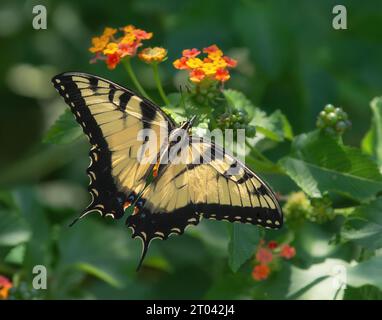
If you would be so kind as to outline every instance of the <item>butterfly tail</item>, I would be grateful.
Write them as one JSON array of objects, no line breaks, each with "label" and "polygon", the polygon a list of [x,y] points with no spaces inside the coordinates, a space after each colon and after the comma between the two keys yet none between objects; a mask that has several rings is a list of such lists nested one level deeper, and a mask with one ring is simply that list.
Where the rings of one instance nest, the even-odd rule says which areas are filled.
[{"label": "butterfly tail", "polygon": [[69,225],[69,227],[71,227],[75,224],[81,219],[87,215],[90,211],[89,210],[85,210],[82,214],[73,220]]},{"label": "butterfly tail", "polygon": [[141,266],[146,255],[149,247],[150,241],[148,241],[142,240],[143,245],[141,257],[138,265],[136,271],[138,272],[141,267]]}]

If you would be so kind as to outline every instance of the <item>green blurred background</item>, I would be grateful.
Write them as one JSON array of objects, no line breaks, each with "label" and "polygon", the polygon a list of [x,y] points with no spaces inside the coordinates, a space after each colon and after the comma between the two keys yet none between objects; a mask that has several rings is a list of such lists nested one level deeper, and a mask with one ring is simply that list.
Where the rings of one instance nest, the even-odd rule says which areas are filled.
[{"label": "green blurred background", "polygon": [[[90,54],[88,50],[92,36],[100,34],[105,26],[116,27],[132,24],[155,34],[148,44],[165,46],[169,52],[169,60],[161,66],[166,92],[177,91],[178,72],[171,65],[184,48],[201,48],[215,43],[227,53],[240,61],[227,86],[242,91],[256,104],[268,112],[279,109],[288,117],[296,134],[313,129],[317,113],[328,103],[343,107],[352,120],[353,128],[344,137],[347,144],[358,145],[370,124],[369,100],[382,93],[382,1],[342,1],[348,12],[348,30],[334,30],[332,26],[332,8],[338,1],[261,1],[195,0],[173,1],[167,0],[105,1],[18,1],[2,0],[0,6],[0,89],[2,101],[0,108],[0,163],[1,211],[4,216],[12,215],[7,210],[21,212],[28,225],[11,220],[0,223],[14,226],[12,238],[0,236],[0,274],[13,274],[25,243],[28,248],[24,264],[24,277],[29,277],[28,265],[47,264],[52,270],[47,298],[249,298],[285,297],[285,284],[276,290],[260,288],[244,273],[232,274],[227,265],[227,228],[224,222],[204,222],[181,237],[173,237],[164,243],[153,242],[145,270],[137,275],[134,270],[140,254],[140,243],[131,239],[122,222],[104,221],[95,215],[69,229],[67,225],[89,202],[86,186],[88,182],[86,174],[88,145],[84,139],[73,144],[58,146],[42,144],[43,135],[66,107],[50,83],[51,76],[66,71],[82,71],[98,75],[127,86],[129,82],[122,67],[110,72],[103,63],[89,64]],[[326,230],[307,225],[300,250],[305,260],[298,263],[305,266],[322,261],[337,249],[328,244]],[[32,7],[37,4],[45,4],[48,14],[48,30],[33,30],[32,25]],[[137,74],[152,96],[157,97],[150,69],[138,62],[135,66]],[[8,255],[11,248],[17,248],[13,264],[1,262]],[[276,181],[275,188],[287,192],[290,185]]]}]

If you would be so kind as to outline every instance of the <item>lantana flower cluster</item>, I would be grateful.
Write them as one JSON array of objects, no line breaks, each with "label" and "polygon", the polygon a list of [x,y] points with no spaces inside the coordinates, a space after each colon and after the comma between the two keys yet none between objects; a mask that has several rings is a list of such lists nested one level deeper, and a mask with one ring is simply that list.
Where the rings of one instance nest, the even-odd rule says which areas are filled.
[{"label": "lantana flower cluster", "polygon": [[333,105],[329,104],[324,107],[324,108],[319,114],[317,118],[316,126],[320,129],[332,135],[341,135],[352,126],[351,122],[348,118],[348,114],[341,108],[337,107],[336,109]]},{"label": "lantana flower cluster", "polygon": [[255,265],[252,272],[252,278],[257,281],[266,280],[279,259],[284,259],[288,260],[293,258],[296,254],[296,249],[288,244],[279,244],[273,240],[267,243],[263,240],[261,240],[256,252],[255,257]]},{"label": "lantana flower cluster", "polygon": [[114,28],[106,27],[102,35],[92,38],[92,46],[88,50],[96,55],[92,61],[94,62],[99,59],[101,60],[105,60],[109,69],[114,69],[124,57],[133,57],[137,55],[137,49],[143,45],[143,41],[151,39],[154,33],[150,32],[146,32],[145,30],[139,29],[132,25],[128,25],[119,29],[120,30]]},{"label": "lantana flower cluster", "polygon": [[[163,88],[159,73],[158,64],[167,59],[167,49],[160,47],[148,47],[140,49],[146,40],[152,39],[153,33],[137,28],[132,25],[128,25],[119,29],[106,27],[101,35],[92,38],[92,45],[88,50],[95,55],[91,60],[91,64],[99,60],[104,60],[108,68],[112,70],[122,63],[135,87],[142,96],[151,99],[143,87],[140,83],[138,78],[135,74],[130,59],[136,56],[142,61],[151,65],[153,72],[153,78],[155,82],[159,93],[166,107],[171,104]],[[215,44],[203,49],[204,57],[201,57],[202,52],[196,48],[183,50],[183,56],[172,63],[176,69],[188,71],[190,81],[197,84],[206,84],[203,87],[208,89],[208,94],[218,98],[220,92],[218,86],[219,83],[223,83],[230,79],[229,68],[233,68],[237,66],[237,61],[223,54],[223,51]],[[199,85],[193,88],[198,89]]]},{"label": "lantana flower cluster", "polygon": [[183,70],[187,70],[189,73],[189,78],[192,82],[197,83],[207,79],[211,79],[224,82],[230,79],[230,74],[228,69],[236,67],[237,61],[223,54],[222,50],[216,45],[212,45],[203,49],[203,53],[207,55],[199,58],[201,51],[195,48],[183,50],[182,57],[174,61],[173,65],[176,69]]}]

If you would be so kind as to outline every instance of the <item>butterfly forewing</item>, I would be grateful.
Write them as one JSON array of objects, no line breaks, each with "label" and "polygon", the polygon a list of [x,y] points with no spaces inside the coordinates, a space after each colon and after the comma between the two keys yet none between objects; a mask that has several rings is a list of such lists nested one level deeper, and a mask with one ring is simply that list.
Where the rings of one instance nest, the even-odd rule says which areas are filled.
[{"label": "butterfly forewing", "polygon": [[[52,81],[55,87],[70,107],[77,121],[81,125],[91,144],[90,158],[91,162],[87,171],[90,178],[89,192],[92,196],[92,202],[85,211],[83,215],[92,211],[97,211],[104,215],[111,215],[116,218],[120,218],[125,213],[123,209],[130,195],[137,195],[143,190],[152,161],[156,156],[164,142],[160,139],[161,135],[161,130],[165,132],[174,128],[174,122],[158,108],[147,100],[138,96],[131,91],[107,80],[90,75],[79,73],[64,73],[53,78]],[[142,145],[152,143],[145,154],[148,159],[142,162]],[[143,136],[145,131],[153,133],[149,140],[145,141]]]}]

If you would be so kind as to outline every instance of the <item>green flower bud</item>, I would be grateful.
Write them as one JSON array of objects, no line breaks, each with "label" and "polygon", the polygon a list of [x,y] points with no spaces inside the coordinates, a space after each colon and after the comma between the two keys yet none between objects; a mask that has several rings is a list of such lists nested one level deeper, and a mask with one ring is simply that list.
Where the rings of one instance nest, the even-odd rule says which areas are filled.
[{"label": "green flower bud", "polygon": [[326,119],[327,123],[331,124],[332,125],[336,123],[338,119],[338,117],[335,112],[331,112],[327,114]]},{"label": "green flower bud", "polygon": [[342,121],[341,121],[337,122],[337,123],[335,127],[337,132],[343,132],[347,129],[347,125],[346,122]]},{"label": "green flower bud", "polygon": [[333,105],[329,104],[324,107],[324,111],[327,113],[333,112],[335,109],[335,107]]}]

